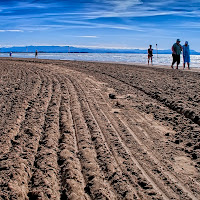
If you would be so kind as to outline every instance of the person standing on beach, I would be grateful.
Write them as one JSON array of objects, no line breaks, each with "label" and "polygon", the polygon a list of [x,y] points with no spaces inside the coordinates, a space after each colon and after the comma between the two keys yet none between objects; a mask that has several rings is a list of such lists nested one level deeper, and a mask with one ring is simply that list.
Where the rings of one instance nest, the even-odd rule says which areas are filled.
[{"label": "person standing on beach", "polygon": [[186,40],[185,45],[183,45],[183,63],[184,61],[183,66],[183,70],[185,67],[185,63],[187,63],[188,67],[189,70],[190,68],[190,51],[188,43],[188,40],[187,42]]},{"label": "person standing on beach", "polygon": [[35,58],[38,58],[38,51],[36,49],[35,54]]},{"label": "person standing on beach", "polygon": [[180,55],[182,50],[182,46],[180,44],[180,39],[177,39],[176,43],[174,43],[174,45],[172,47],[172,55],[173,59],[171,67],[173,70],[173,66],[177,61],[177,65],[176,69],[178,69],[178,65],[180,64]]},{"label": "person standing on beach", "polygon": [[12,52],[11,51],[9,55],[10,55],[11,58],[12,56]]},{"label": "person standing on beach", "polygon": [[149,61],[151,58],[151,63],[153,66],[152,62],[153,52],[152,45],[149,45],[150,48],[148,50],[148,64],[149,66]]}]

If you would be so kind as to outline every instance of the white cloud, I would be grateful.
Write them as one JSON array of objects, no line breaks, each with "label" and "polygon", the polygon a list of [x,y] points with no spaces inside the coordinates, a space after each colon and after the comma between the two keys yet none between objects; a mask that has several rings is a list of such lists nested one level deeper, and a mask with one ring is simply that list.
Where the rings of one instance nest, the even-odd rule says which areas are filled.
[{"label": "white cloud", "polygon": [[141,4],[143,3],[139,0],[104,0],[104,2],[111,4],[112,4],[112,9],[114,9],[116,11],[124,11],[129,9],[136,5]]},{"label": "white cloud", "polygon": [[23,32],[23,30],[0,30],[0,32]]},{"label": "white cloud", "polygon": [[99,38],[96,36],[77,36],[75,37],[88,38]]},{"label": "white cloud", "polygon": [[[23,30],[30,31],[39,31],[53,29],[61,30],[70,29],[93,29],[100,28],[100,29],[104,28],[111,29],[125,30],[129,30],[140,31],[138,32],[144,31],[142,27],[138,25],[127,25],[120,23],[101,23],[85,21],[73,20],[59,19],[55,18],[57,19],[54,19],[55,25],[50,24],[38,25],[22,25],[18,26]],[[84,37],[93,38],[97,36],[81,36]],[[53,21],[52,19],[51,21]]]},{"label": "white cloud", "polygon": [[[95,45],[91,46],[93,45],[82,45],[72,44],[68,44],[68,46],[71,46],[81,48],[87,48],[102,49],[135,49],[139,47],[130,47],[125,45],[125,46],[114,45],[110,46],[107,44]],[[60,46],[67,46],[65,45],[57,45]]]}]

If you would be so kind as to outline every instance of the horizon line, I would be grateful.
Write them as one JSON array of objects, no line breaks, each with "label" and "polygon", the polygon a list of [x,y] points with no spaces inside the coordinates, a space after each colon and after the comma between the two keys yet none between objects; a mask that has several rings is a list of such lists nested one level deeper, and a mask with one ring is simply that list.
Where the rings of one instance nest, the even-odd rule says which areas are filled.
[{"label": "horizon line", "polygon": [[[93,46],[77,45],[50,45],[47,44],[43,45],[13,45],[15,46],[11,45],[0,45],[0,50],[1,48],[5,48],[22,47],[26,48],[29,47],[70,47],[81,48],[98,49],[113,49],[118,50],[116,49],[123,50],[146,50],[149,48],[147,47],[148,48],[132,47],[112,47],[108,46],[108,47],[97,46]],[[169,49],[157,49],[160,50],[171,50]]]}]

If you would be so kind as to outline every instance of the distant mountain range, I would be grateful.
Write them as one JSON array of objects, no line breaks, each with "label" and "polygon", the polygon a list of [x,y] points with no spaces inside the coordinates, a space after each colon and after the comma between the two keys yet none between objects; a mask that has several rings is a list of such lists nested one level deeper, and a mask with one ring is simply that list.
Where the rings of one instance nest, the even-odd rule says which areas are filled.
[{"label": "distant mountain range", "polygon": [[[6,53],[10,52],[17,53],[32,53],[36,51],[36,50],[40,53],[133,53],[146,54],[147,52],[147,50],[135,49],[117,49],[99,48],[84,48],[69,46],[29,46],[19,47],[15,46],[17,47],[1,47],[0,50],[1,53]],[[169,49],[167,50],[158,50],[158,54],[171,54],[171,50]],[[191,54],[194,55],[200,55],[200,52],[197,52],[193,50],[191,50]],[[155,49],[154,52],[155,55],[157,53]]]}]

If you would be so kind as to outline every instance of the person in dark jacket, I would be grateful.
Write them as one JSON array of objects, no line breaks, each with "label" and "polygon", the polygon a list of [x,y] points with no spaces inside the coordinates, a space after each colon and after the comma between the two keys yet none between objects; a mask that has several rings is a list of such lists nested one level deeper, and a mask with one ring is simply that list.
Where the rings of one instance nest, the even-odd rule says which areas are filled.
[{"label": "person in dark jacket", "polygon": [[38,58],[38,51],[36,49],[35,54],[35,58]]},{"label": "person in dark jacket", "polygon": [[149,60],[151,60],[151,65],[152,63],[153,52],[152,45],[149,45],[150,48],[148,50],[148,66],[149,64]]},{"label": "person in dark jacket", "polygon": [[182,50],[182,46],[180,44],[180,39],[177,39],[176,43],[173,44],[172,49],[172,55],[173,59],[172,63],[171,68],[173,68],[173,66],[176,62],[177,64],[176,70],[177,68],[178,70],[178,66],[180,63],[180,55]]}]

